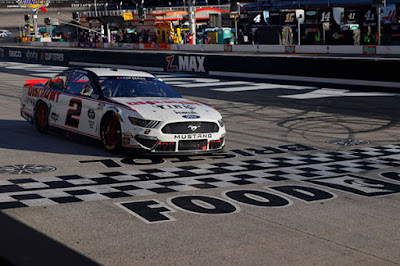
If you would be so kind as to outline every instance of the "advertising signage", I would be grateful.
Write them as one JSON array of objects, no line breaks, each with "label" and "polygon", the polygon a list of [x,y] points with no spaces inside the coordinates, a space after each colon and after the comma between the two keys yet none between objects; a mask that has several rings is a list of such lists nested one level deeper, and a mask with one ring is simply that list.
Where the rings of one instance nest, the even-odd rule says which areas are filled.
[{"label": "advertising signage", "polygon": [[358,24],[359,20],[359,15],[360,9],[358,8],[345,8],[345,13],[344,11],[345,17],[345,22],[348,24]]},{"label": "advertising signage", "polygon": [[376,27],[377,25],[378,20],[378,16],[376,12],[376,8],[368,7],[362,7],[361,9],[360,7],[361,25],[363,27]]},{"label": "advertising signage", "polygon": [[38,10],[41,7],[47,7],[50,1],[48,0],[17,0],[20,7],[27,7],[33,10],[34,11]]}]

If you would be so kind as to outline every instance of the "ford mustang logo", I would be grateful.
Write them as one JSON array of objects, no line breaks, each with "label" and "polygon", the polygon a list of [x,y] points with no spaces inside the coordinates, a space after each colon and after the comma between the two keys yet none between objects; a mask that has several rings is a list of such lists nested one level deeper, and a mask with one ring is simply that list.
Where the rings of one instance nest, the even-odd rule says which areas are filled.
[{"label": "ford mustang logo", "polygon": [[202,126],[198,125],[188,125],[188,128],[194,132],[195,131]]}]

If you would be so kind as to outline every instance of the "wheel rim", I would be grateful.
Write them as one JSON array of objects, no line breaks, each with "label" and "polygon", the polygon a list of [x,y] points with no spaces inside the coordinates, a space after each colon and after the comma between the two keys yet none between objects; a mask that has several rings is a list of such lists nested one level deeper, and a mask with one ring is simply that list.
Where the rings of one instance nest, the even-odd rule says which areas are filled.
[{"label": "wheel rim", "polygon": [[38,122],[39,126],[43,126],[42,127],[46,125],[46,108],[43,104],[39,106],[37,114],[38,120]]},{"label": "wheel rim", "polygon": [[107,138],[109,144],[114,145],[118,144],[119,140],[119,137],[121,130],[120,124],[118,118],[114,117],[113,117],[109,124]]}]

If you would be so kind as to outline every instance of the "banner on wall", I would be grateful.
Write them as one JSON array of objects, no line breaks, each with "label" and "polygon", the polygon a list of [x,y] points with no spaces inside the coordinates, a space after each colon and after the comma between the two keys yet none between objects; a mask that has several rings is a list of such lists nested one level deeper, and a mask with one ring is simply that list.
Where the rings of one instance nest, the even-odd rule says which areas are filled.
[{"label": "banner on wall", "polygon": [[32,9],[34,11],[38,10],[40,8],[46,7],[49,5],[50,1],[48,0],[17,0],[18,3],[20,7],[24,7]]}]

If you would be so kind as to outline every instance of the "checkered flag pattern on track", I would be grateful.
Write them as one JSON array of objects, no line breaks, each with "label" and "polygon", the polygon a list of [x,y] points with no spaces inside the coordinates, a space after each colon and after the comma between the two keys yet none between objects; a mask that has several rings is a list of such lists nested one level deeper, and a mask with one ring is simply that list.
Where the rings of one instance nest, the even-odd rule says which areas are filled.
[{"label": "checkered flag pattern on track", "polygon": [[295,180],[299,181],[328,176],[332,176],[400,166],[400,145],[386,145],[386,146],[325,153],[319,153],[273,158],[267,158],[219,163],[149,169],[140,170],[107,172],[90,175],[69,175],[18,179],[0,180],[0,209],[53,205],[57,204],[149,195],[164,193],[179,192],[213,188],[233,187],[241,185],[260,184],[285,180]]}]

